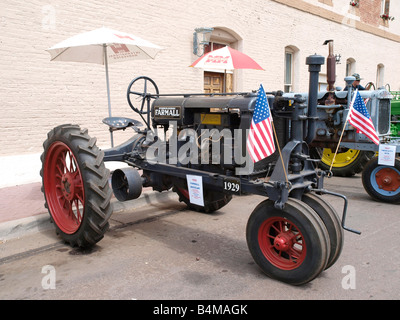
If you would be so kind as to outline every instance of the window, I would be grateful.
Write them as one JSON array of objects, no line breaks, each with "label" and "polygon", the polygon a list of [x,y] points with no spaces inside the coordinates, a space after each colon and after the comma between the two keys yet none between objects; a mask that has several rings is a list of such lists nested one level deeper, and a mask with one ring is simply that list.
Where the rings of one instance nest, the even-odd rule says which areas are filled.
[{"label": "window", "polygon": [[299,73],[299,50],[296,46],[286,46],[284,53],[284,92],[293,92],[300,89],[296,87],[297,83],[296,78]]},{"label": "window", "polygon": [[285,66],[284,85],[284,92],[288,92],[292,91],[293,79],[292,74],[293,76],[293,53],[288,51],[286,51],[285,54]]},{"label": "window", "polygon": [[385,86],[384,85],[384,65],[382,64],[378,64],[377,69],[377,73],[376,84],[377,88]]},{"label": "window", "polygon": [[351,58],[348,58],[346,61],[346,76],[350,76],[354,73],[355,73],[356,62],[355,59]]},{"label": "window", "polygon": [[382,6],[381,11],[382,15],[386,15],[389,16],[390,2],[390,0],[382,0]]}]

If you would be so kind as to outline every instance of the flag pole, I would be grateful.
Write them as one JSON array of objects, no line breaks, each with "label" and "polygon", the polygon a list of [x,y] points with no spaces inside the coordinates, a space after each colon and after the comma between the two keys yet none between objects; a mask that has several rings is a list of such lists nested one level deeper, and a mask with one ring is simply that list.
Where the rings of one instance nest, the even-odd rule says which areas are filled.
[{"label": "flag pole", "polygon": [[282,154],[279,143],[277,134],[276,133],[273,119],[271,114],[271,124],[273,129],[274,135],[276,139],[276,142],[278,150],[282,165],[286,181],[286,182],[289,187],[289,182],[285,167]]},{"label": "flag pole", "polygon": [[357,88],[354,94],[354,96],[352,100],[350,105],[348,114],[342,130],[334,155],[333,159],[331,162],[330,168],[329,171],[330,175],[331,175],[333,164],[335,160],[340,144],[345,130],[345,128],[349,119],[349,117],[351,113],[352,108],[354,104],[355,100],[358,90],[358,88]]}]

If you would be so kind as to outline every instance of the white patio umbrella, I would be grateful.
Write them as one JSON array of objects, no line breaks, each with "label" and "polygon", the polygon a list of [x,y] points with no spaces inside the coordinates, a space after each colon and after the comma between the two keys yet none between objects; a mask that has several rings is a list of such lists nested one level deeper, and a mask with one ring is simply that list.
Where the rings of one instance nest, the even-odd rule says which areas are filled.
[{"label": "white patio umbrella", "polygon": [[[131,60],[154,59],[157,54],[162,48],[152,43],[134,35],[119,31],[103,27],[92,31],[76,35],[61,42],[46,50],[51,54],[51,61],[66,61],[83,62],[101,64],[105,65],[109,115],[111,118],[110,86],[109,85],[108,64],[110,63]],[[111,131],[111,143],[113,147],[113,137]]]}]

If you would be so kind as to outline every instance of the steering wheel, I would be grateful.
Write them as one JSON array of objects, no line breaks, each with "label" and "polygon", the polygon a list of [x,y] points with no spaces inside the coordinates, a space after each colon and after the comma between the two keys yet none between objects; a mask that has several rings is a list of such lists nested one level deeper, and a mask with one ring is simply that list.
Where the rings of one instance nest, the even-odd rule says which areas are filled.
[{"label": "steering wheel", "polygon": [[[132,110],[140,114],[148,114],[150,105],[149,103],[146,111],[144,111],[145,102],[147,101],[149,102],[151,98],[155,99],[158,96],[159,92],[158,88],[155,82],[151,78],[144,76],[139,76],[131,81],[128,87],[127,92],[127,99],[128,103]],[[131,96],[136,96],[136,100],[141,100],[140,104],[140,108],[136,108],[132,103]]]}]

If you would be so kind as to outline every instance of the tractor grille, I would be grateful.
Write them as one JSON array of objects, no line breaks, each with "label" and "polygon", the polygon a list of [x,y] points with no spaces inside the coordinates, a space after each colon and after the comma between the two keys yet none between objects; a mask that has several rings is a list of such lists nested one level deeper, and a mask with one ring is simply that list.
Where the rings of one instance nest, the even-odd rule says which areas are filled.
[{"label": "tractor grille", "polygon": [[390,128],[390,100],[388,99],[383,99],[379,101],[379,106],[378,111],[379,109],[378,124],[378,133],[381,134],[387,134]]}]

